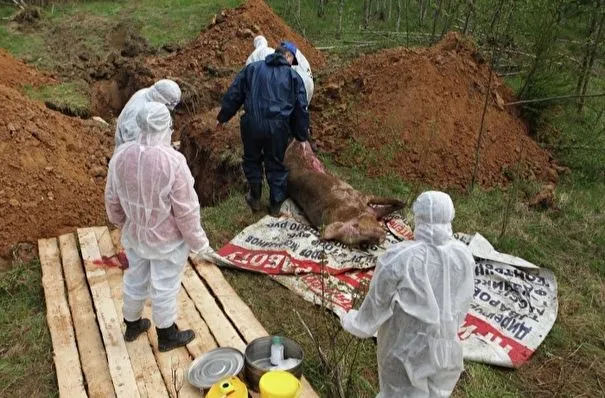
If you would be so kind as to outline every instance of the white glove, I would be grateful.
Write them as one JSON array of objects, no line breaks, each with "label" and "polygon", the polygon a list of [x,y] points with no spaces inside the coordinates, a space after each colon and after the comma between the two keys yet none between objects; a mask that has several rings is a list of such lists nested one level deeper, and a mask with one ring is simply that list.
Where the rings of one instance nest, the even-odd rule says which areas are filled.
[{"label": "white glove", "polygon": [[202,260],[214,263],[216,262],[215,258],[217,254],[213,248],[209,246],[208,247],[202,250],[198,253],[198,257]]}]

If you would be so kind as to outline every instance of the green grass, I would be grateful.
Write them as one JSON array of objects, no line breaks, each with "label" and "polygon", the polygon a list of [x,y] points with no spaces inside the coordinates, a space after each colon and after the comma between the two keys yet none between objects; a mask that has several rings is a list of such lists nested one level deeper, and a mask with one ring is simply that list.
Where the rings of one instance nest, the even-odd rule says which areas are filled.
[{"label": "green grass", "polygon": [[91,105],[89,87],[87,83],[82,80],[77,82],[70,82],[51,85],[46,85],[38,87],[33,87],[28,85],[23,87],[23,90],[28,97],[42,102],[49,103],[54,108],[70,115],[86,117],[90,116],[90,109]]},{"label": "green grass", "polygon": [[17,264],[11,270],[0,274],[0,397],[27,397],[58,396],[56,381],[52,359],[52,349],[49,332],[46,325],[45,308],[41,284],[40,265],[38,261],[34,261],[28,264]]}]

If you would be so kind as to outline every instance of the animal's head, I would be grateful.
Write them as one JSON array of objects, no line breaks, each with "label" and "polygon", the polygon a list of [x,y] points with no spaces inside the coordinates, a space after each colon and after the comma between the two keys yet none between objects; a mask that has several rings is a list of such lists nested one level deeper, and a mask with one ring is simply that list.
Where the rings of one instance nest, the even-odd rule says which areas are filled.
[{"label": "animal's head", "polygon": [[366,212],[359,216],[346,222],[335,222],[326,226],[322,234],[323,239],[339,241],[349,245],[358,245],[363,243],[372,244],[378,244],[383,243],[386,237],[386,233],[384,229],[373,214]]}]

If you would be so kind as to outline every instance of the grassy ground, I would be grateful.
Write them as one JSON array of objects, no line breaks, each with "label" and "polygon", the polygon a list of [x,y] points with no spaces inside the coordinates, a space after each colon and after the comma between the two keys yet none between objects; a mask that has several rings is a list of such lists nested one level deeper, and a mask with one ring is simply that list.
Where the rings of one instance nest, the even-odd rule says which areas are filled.
[{"label": "grassy ground", "polygon": [[[498,250],[517,255],[555,272],[559,286],[559,314],[556,324],[531,361],[521,369],[512,371],[469,362],[455,392],[455,397],[578,396],[605,396],[605,228],[605,182],[604,126],[599,107],[593,104],[583,117],[578,117],[571,106],[556,107],[542,126],[555,148],[556,158],[573,170],[557,187],[556,210],[537,211],[528,208],[523,200],[538,188],[532,183],[518,181],[516,189],[465,192],[453,192],[457,215],[454,225],[456,231],[479,232],[490,240]],[[93,54],[104,52],[102,35],[86,32],[105,32],[121,21],[130,21],[155,48],[173,42],[181,43],[194,37],[218,8],[235,5],[237,1],[146,1],[131,2],[85,2],[44,9],[44,20],[39,26],[21,30],[4,20],[0,23],[0,46],[44,69],[55,70],[64,62],[54,46],[53,29],[70,35],[70,40],[79,41]],[[0,273],[0,396],[57,396],[50,339],[46,325],[43,294],[40,284],[39,262],[18,263],[9,271]],[[301,314],[324,348],[334,356],[357,347],[358,356],[353,372],[353,397],[373,397],[377,391],[375,348],[372,340],[358,341],[341,332],[334,316],[304,301],[265,276],[226,270],[227,278],[271,333],[283,333],[300,341],[306,353],[305,374],[323,396],[329,397],[330,382],[318,359],[313,342],[303,331],[295,311]],[[216,207],[204,209],[202,219],[213,245],[219,247],[260,216],[249,212],[241,195],[236,193]],[[425,187],[411,186],[395,177],[367,178],[362,164],[358,169],[339,168],[327,155],[322,157],[331,169],[360,190],[411,200]],[[293,25],[326,46],[336,41],[333,33],[324,35],[325,23],[314,17],[314,1],[304,0],[300,23],[290,18]],[[68,80],[57,88],[24,89],[36,98],[60,97],[72,102],[79,83]],[[378,35],[362,36],[354,30],[360,16],[348,16],[346,40],[377,39]],[[288,1],[270,0],[271,4],[284,15],[289,15]],[[14,10],[9,7],[0,7],[0,17],[6,17]],[[334,14],[337,2],[328,2],[328,12]],[[366,148],[349,148],[351,156]],[[508,215],[506,209],[510,199],[514,205]],[[379,158],[379,154],[366,154],[366,158]],[[505,235],[500,235],[505,221],[507,226]],[[393,26],[375,25],[376,30]],[[385,45],[394,43],[389,38]]]}]

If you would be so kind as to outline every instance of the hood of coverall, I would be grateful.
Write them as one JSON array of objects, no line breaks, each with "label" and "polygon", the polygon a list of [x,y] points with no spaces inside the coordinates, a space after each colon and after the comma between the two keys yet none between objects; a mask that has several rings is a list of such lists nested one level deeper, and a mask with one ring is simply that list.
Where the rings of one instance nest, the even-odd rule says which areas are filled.
[{"label": "hood of coverall", "polygon": [[264,36],[260,35],[254,38],[253,44],[255,49],[258,49],[262,47],[268,47],[268,42],[266,38]]},{"label": "hood of coverall", "polygon": [[172,133],[172,120],[170,112],[166,106],[158,102],[147,102],[137,114],[136,120],[141,132],[139,138],[139,143],[146,146],[151,146],[170,145]]},{"label": "hood of coverall", "polygon": [[421,194],[416,200],[412,207],[415,217],[415,228],[414,232],[416,240],[439,246],[448,242],[453,237],[452,227],[451,223],[455,216],[455,212],[453,203],[449,195],[443,192],[435,191],[428,191]]},{"label": "hood of coverall", "polygon": [[147,100],[158,102],[166,105],[169,110],[173,110],[177,106],[181,99],[181,92],[180,88],[177,83],[171,80],[167,79],[162,79],[157,82],[151,87],[147,93]]}]

